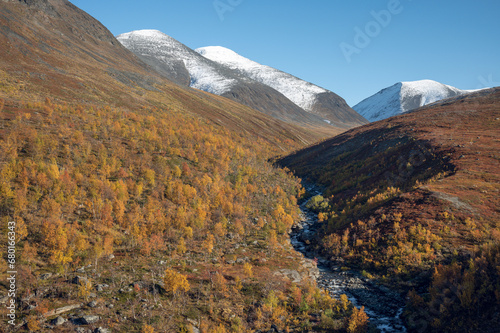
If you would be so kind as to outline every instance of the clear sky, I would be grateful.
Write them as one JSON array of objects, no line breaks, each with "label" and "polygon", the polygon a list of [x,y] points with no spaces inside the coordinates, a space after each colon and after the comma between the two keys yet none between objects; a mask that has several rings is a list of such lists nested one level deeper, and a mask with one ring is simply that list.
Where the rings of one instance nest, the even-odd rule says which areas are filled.
[{"label": "clear sky", "polygon": [[463,89],[474,89],[489,86],[500,86],[500,1],[495,0],[330,0],[150,0],[69,0],[74,4],[98,19],[115,35],[139,29],[158,29],[194,49],[203,46],[223,46],[257,62],[277,68],[330,90],[340,95],[352,106],[382,89],[398,82],[431,79]]}]

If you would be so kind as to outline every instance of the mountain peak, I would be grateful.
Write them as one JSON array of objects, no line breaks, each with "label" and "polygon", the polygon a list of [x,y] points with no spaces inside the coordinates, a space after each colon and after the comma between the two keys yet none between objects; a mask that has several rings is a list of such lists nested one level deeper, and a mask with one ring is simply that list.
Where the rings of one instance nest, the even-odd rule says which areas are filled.
[{"label": "mountain peak", "polygon": [[201,54],[203,55],[209,53],[214,53],[232,55],[239,55],[234,51],[232,50],[222,46],[207,46],[205,47],[201,47],[195,50],[196,51]]},{"label": "mountain peak", "polygon": [[152,29],[145,29],[141,30],[137,30],[126,33],[121,34],[116,37],[121,40],[128,39],[138,38],[145,39],[152,39],[156,40],[160,39],[169,40],[175,40],[175,39],[164,33],[158,30]]},{"label": "mountain peak", "polygon": [[279,70],[256,62],[246,58],[231,50],[224,47],[216,46],[197,48],[195,51],[210,60],[233,70],[258,82],[266,85],[280,92],[296,105],[306,111],[322,118],[328,123],[342,127],[344,126],[351,127],[366,123],[366,120],[350,108],[341,97],[332,92],[311,83]]},{"label": "mountain peak", "polygon": [[254,61],[250,60],[227,48],[216,46],[198,48],[195,50],[206,58],[244,74],[257,81],[265,84],[279,91],[297,105],[307,111],[310,111],[315,101],[318,94],[327,92],[328,91],[310,83],[302,80],[294,76],[268,66],[262,65]]},{"label": "mountain peak", "polygon": [[255,62],[240,55],[234,51],[230,49],[220,46],[210,46],[206,47],[202,47],[194,50],[204,57],[213,61],[229,63],[247,66],[255,66],[260,65]]},{"label": "mountain peak", "polygon": [[419,107],[445,99],[472,92],[469,90],[462,90],[433,80],[425,79],[424,80],[399,82],[380,91],[357,104],[352,108],[370,121],[377,121],[419,108]]},{"label": "mountain peak", "polygon": [[298,124],[306,124],[314,126],[327,127],[331,131],[329,124],[337,127],[348,128],[366,123],[364,119],[348,106],[342,98],[331,92],[291,75],[248,59],[229,49],[221,46],[212,46],[204,47],[193,50],[158,30],[139,30],[117,36],[118,40],[126,47],[137,55],[145,62],[176,83],[232,99],[283,120]]}]

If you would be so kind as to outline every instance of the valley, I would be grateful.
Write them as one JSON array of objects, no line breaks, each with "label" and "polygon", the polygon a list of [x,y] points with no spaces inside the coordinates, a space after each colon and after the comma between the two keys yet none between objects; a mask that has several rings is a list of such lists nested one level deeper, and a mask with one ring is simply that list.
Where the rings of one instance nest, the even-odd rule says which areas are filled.
[{"label": "valley", "polygon": [[[315,238],[320,237],[317,233],[321,231],[321,222],[319,222],[316,214],[307,208],[307,200],[300,205],[302,213],[301,221],[295,226],[291,234],[291,242],[295,250],[301,253],[306,257],[317,262],[319,274],[316,280],[319,287],[327,291],[337,299],[347,296],[352,303],[358,307],[363,306],[370,319],[370,324],[381,332],[407,332],[401,317],[403,311],[404,301],[399,293],[373,281],[356,271],[348,270],[340,265],[333,263],[316,251],[314,246]],[[320,195],[320,191],[312,186],[305,185],[308,191]]]},{"label": "valley", "polygon": [[[322,194],[314,197],[310,208],[316,212],[322,224],[314,239],[315,250],[346,269],[355,268],[371,279],[375,278],[395,287],[410,300],[403,314],[409,330],[422,331],[454,331],[470,326],[480,331],[493,332],[496,320],[498,277],[492,266],[497,262],[498,238],[498,182],[499,89],[495,88],[445,100],[403,115],[351,130],[334,138],[279,159],[277,163],[292,170],[307,181],[323,186]],[[465,289],[470,298],[465,301]],[[477,322],[476,316],[483,318],[482,322]],[[480,314],[471,309],[482,309]]]},{"label": "valley", "polygon": [[258,63],[220,45],[192,49],[159,30],[137,30],[115,36],[100,22],[67,0],[2,0],[0,6],[0,332],[64,332],[97,333],[121,332],[240,333],[338,332],[343,333],[402,332],[496,332],[500,324],[500,88],[465,91],[430,80],[397,83],[353,107],[334,92],[280,70]]}]

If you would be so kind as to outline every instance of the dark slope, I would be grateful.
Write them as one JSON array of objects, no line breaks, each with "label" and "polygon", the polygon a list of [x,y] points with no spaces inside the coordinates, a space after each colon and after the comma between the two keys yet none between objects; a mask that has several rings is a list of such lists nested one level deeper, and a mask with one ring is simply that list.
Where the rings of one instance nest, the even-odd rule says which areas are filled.
[{"label": "dark slope", "polygon": [[312,113],[316,114],[330,121],[332,125],[342,128],[351,128],[366,124],[368,121],[362,116],[350,107],[348,105],[343,98],[334,93],[329,91],[318,95],[315,102],[312,107]]},{"label": "dark slope", "polygon": [[494,88],[441,101],[406,114],[360,127],[280,159],[278,163],[291,169],[297,175],[324,187],[324,199],[319,198],[316,207],[326,221],[323,225],[318,248],[325,255],[345,266],[365,270],[375,277],[383,276],[407,294],[413,287],[417,291],[410,294],[406,317],[409,329],[418,331],[425,327],[432,327],[432,332],[465,331],[494,332],[500,320],[497,315],[500,286],[500,273],[496,268],[500,263],[500,88]]}]

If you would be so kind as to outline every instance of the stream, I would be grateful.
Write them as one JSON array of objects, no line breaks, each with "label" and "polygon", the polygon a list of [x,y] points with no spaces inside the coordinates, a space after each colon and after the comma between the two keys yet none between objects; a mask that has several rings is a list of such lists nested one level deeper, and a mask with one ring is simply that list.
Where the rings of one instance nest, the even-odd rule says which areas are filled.
[{"label": "stream", "polygon": [[[370,323],[377,327],[380,332],[406,332],[401,316],[403,312],[404,300],[398,293],[384,286],[364,277],[358,271],[344,271],[338,266],[316,253],[311,245],[308,245],[309,241],[314,242],[315,236],[320,226],[316,214],[305,207],[306,201],[300,206],[303,216],[302,221],[292,229],[291,236],[291,243],[295,250],[303,254],[306,258],[313,259],[318,258],[317,266],[320,272],[317,282],[318,287],[328,290],[332,296],[338,299],[342,294],[346,294],[355,307],[359,307],[364,306],[367,314],[370,318]],[[314,192],[314,195],[321,193],[313,188],[308,188],[309,192]]]}]

